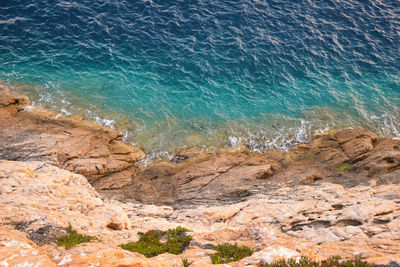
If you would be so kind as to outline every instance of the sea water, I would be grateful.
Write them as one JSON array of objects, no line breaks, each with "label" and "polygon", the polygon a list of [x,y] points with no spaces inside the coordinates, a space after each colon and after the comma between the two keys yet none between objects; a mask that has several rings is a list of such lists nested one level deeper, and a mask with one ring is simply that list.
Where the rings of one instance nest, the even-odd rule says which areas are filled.
[{"label": "sea water", "polygon": [[110,0],[44,1],[0,0],[0,78],[10,86],[27,94],[38,104],[67,115],[77,114],[117,128],[125,133],[125,140],[141,147],[153,158],[162,157],[180,149],[195,146],[207,148],[230,146],[246,146],[256,151],[272,148],[286,149],[292,144],[304,140],[313,133],[334,128],[361,127],[374,130],[380,134],[400,135],[400,0],[330,0],[322,1],[300,0],[196,0],[167,1],[163,0]]}]

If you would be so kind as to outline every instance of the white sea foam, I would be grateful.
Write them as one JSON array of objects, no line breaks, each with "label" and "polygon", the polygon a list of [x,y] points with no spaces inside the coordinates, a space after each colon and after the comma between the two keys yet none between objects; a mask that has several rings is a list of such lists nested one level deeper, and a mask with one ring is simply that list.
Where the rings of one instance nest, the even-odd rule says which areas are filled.
[{"label": "white sea foam", "polygon": [[60,113],[57,114],[53,119],[57,120],[59,118],[63,115],[67,116],[71,116],[72,114],[73,113],[66,111],[68,110],[62,109],[61,108]]},{"label": "white sea foam", "polygon": [[123,130],[122,131],[123,136],[122,140],[123,142],[127,142],[127,139],[131,136],[131,132],[125,129]]},{"label": "white sea foam", "polygon": [[23,112],[25,112],[32,109],[33,107],[34,109],[35,103],[33,100],[30,105],[26,106],[22,111]]},{"label": "white sea foam", "polygon": [[231,146],[235,148],[236,147],[239,145],[239,138],[238,138],[234,136],[229,136],[228,138],[231,144]]},{"label": "white sea foam", "polygon": [[105,126],[110,126],[108,127],[114,128],[114,126],[116,122],[116,121],[112,119],[108,119],[97,117],[95,117],[95,121]]}]

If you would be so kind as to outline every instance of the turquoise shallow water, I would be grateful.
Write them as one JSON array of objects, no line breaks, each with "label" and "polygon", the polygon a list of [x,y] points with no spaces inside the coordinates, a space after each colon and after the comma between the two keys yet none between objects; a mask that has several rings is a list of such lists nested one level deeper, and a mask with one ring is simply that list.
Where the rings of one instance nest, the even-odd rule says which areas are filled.
[{"label": "turquoise shallow water", "polygon": [[285,148],[317,131],[333,128],[360,127],[372,129],[381,134],[400,135],[400,1],[228,1],[224,0],[196,1],[72,1],[17,1],[0,1],[0,78],[31,96],[37,103],[67,114],[77,113],[124,130],[127,141],[141,146],[153,157],[160,157],[179,149],[192,146],[211,147],[245,145],[257,151],[267,148]]}]

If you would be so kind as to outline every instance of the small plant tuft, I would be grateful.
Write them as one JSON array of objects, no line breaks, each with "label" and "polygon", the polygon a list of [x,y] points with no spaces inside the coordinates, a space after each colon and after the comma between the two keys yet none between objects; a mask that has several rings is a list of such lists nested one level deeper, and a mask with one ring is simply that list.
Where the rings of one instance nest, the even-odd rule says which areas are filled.
[{"label": "small plant tuft", "polygon": [[67,249],[69,249],[81,243],[85,243],[90,242],[95,240],[99,240],[97,238],[93,236],[89,236],[80,234],[69,225],[67,229],[67,234],[64,235],[56,239],[56,244],[59,246],[63,246]]},{"label": "small plant tuft", "polygon": [[253,254],[254,250],[248,247],[243,245],[239,247],[236,243],[234,245],[230,244],[221,244],[216,247],[212,248],[213,250],[218,251],[214,254],[211,254],[210,256],[213,264],[217,264],[228,263],[238,261]]},{"label": "small plant tuft", "polygon": [[[183,251],[189,244],[192,239],[191,236],[186,234],[189,230],[180,226],[174,229],[170,229],[164,232],[157,231],[151,230],[145,233],[139,233],[139,241],[135,242],[131,242],[124,244],[119,245],[121,248],[133,252],[137,252],[142,254],[146,257],[150,258],[166,252],[177,255],[183,252]],[[166,241],[162,240],[166,238]]]},{"label": "small plant tuft", "polygon": [[182,261],[183,267],[188,267],[194,262],[188,262],[190,261],[186,258],[182,259]]},{"label": "small plant tuft", "polygon": [[321,262],[314,261],[304,255],[297,260],[293,259],[285,260],[281,260],[273,263],[263,264],[257,265],[260,267],[372,267],[376,266],[365,261],[364,262],[362,257],[358,257],[353,260],[342,260],[340,256],[333,256]]},{"label": "small plant tuft", "polygon": [[334,169],[337,171],[341,171],[347,169],[351,167],[351,165],[347,163],[343,164],[338,167]]}]

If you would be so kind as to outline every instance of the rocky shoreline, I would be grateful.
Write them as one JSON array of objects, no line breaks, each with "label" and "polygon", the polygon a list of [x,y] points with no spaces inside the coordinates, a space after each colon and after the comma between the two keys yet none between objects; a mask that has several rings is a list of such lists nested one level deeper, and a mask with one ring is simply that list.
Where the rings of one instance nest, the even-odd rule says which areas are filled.
[{"label": "rocky shoreline", "polygon": [[[334,255],[350,258],[359,255],[376,264],[400,263],[400,140],[391,137],[379,138],[374,132],[360,129],[349,129],[324,133],[311,138],[309,144],[301,144],[288,151],[270,151],[255,153],[244,149],[240,150],[221,149],[209,152],[201,152],[195,149],[180,152],[170,161],[157,162],[145,167],[140,162],[146,156],[140,149],[123,143],[121,134],[110,128],[86,121],[77,116],[61,116],[56,113],[36,108],[29,109],[29,99],[15,95],[0,84],[0,265],[11,266],[25,262],[43,266],[182,266],[182,257],[193,261],[192,266],[210,266],[210,245],[235,242],[254,248],[255,254],[229,266],[251,266],[284,258],[293,258],[305,255],[318,261]],[[162,231],[182,225],[192,231],[193,240],[182,255],[163,254],[150,258],[118,248],[119,244],[138,240],[137,233],[157,229]],[[67,250],[54,244],[54,240],[64,233],[69,223],[80,232],[98,237],[102,242],[84,243]]]}]

